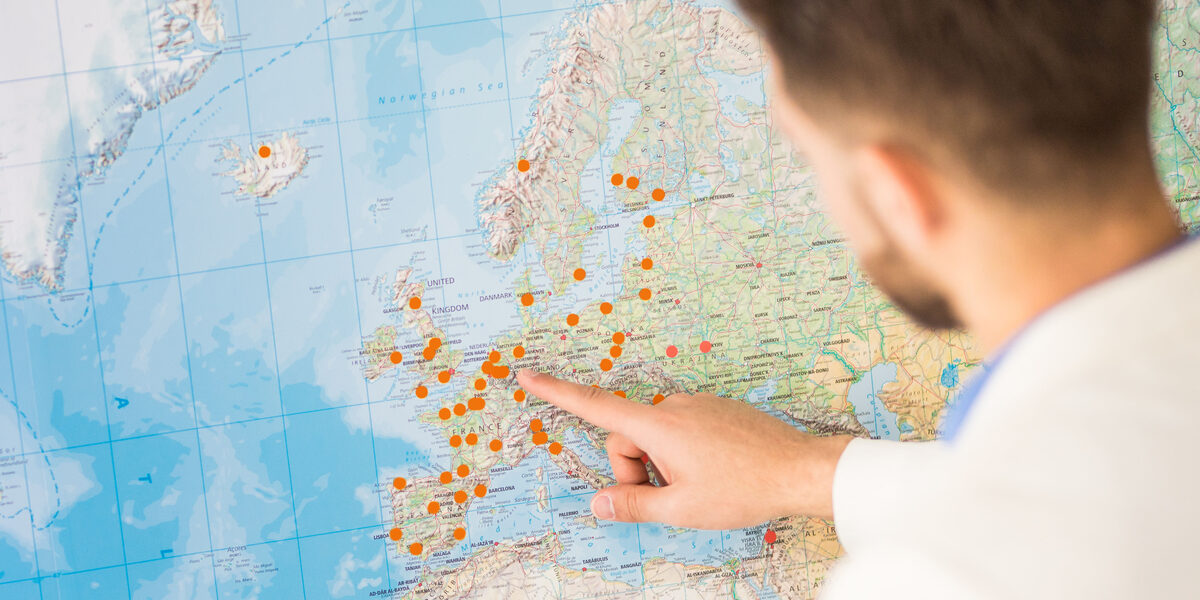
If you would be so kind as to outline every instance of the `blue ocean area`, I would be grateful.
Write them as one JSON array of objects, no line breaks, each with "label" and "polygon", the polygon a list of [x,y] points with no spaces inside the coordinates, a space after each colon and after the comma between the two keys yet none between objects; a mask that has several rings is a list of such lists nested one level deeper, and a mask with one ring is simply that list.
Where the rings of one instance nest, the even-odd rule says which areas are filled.
[{"label": "blue ocean area", "polygon": [[715,83],[717,87],[716,94],[722,113],[736,124],[743,125],[749,123],[751,117],[738,107],[739,103],[745,103],[760,110],[766,107],[764,84],[765,80],[765,69],[748,75],[739,75],[716,69],[706,68],[701,70],[705,78]]},{"label": "blue ocean area", "polygon": [[903,429],[897,424],[898,416],[887,408],[878,397],[884,385],[896,381],[898,366],[894,363],[882,363],[873,367],[856,382],[851,385],[847,399],[854,405],[856,418],[871,434],[873,438],[880,439],[899,440]]}]

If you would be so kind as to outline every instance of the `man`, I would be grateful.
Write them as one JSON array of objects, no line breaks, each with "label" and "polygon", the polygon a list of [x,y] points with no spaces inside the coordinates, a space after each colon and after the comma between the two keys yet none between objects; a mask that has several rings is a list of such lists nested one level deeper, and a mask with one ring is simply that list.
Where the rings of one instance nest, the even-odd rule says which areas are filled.
[{"label": "man", "polygon": [[[597,492],[590,507],[600,519],[660,522],[689,527],[731,529],[794,513],[834,519],[847,553],[824,589],[827,598],[1108,598],[1197,597],[1191,571],[1200,561],[1200,285],[1200,243],[1185,243],[1152,165],[1147,123],[1151,53],[1149,35],[1157,4],[1149,0],[741,0],[771,48],[774,117],[818,172],[823,198],[872,280],[917,321],[935,328],[963,327],[975,336],[990,360],[944,421],[945,440],[913,444],[808,435],[741,402],[704,395],[675,395],[652,407],[545,375],[522,371],[518,379],[527,391],[610,431],[607,448],[618,485]],[[649,485],[642,455],[650,457],[667,485]]]}]

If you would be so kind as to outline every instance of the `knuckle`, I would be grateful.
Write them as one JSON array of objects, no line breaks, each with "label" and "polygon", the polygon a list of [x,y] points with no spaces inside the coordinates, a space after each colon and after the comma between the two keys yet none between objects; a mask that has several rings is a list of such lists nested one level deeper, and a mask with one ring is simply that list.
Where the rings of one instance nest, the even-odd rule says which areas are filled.
[{"label": "knuckle", "polygon": [[630,492],[623,495],[623,508],[628,519],[632,521],[643,521],[642,509],[638,499],[638,494]]},{"label": "knuckle", "polygon": [[586,401],[594,401],[603,398],[606,394],[606,392],[596,387],[589,387],[584,388],[581,398]]}]

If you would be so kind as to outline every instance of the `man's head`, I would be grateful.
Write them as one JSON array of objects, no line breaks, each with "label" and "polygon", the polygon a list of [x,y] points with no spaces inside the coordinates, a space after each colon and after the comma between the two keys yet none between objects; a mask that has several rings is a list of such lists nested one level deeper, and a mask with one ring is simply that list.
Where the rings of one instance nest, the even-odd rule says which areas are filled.
[{"label": "man's head", "polygon": [[878,286],[917,320],[932,327],[953,327],[961,324],[935,274],[937,257],[955,247],[948,239],[964,235],[962,222],[986,222],[989,215],[1079,215],[1083,220],[1110,210],[1129,212],[1128,195],[1109,193],[1132,168],[1145,170],[1149,164],[1147,123],[1151,56],[1149,33],[1156,9],[1154,0],[740,0],[741,6],[762,32],[771,52],[773,103],[779,124],[816,168],[826,204]]}]

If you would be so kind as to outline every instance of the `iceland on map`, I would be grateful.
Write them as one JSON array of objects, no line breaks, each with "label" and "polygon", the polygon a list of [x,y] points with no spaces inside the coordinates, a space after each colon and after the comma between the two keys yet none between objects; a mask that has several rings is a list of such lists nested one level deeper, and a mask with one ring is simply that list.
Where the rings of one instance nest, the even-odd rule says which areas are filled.
[{"label": "iceland on map", "polygon": [[[650,404],[677,392],[705,392],[745,401],[803,430],[907,441],[927,440],[982,356],[966,334],[931,332],[912,323],[868,281],[823,208],[811,167],[785,141],[767,102],[763,43],[731,1],[707,0],[333,0],[274,3],[238,0],[14,1],[0,6],[0,437],[0,598],[814,598],[842,551],[832,522],[793,516],[748,529],[713,531],[598,521],[588,507],[593,492],[612,483],[603,431],[519,388],[516,372],[531,367]],[[1152,132],[1160,179],[1185,224],[1200,223],[1200,1],[1165,0],[1157,27]]]}]

